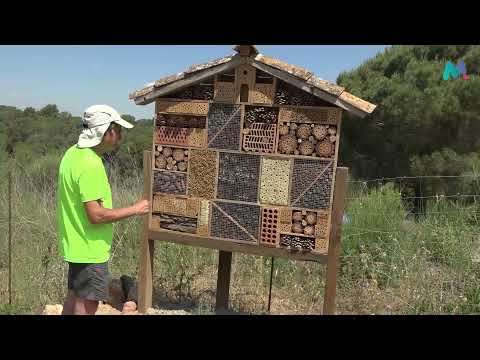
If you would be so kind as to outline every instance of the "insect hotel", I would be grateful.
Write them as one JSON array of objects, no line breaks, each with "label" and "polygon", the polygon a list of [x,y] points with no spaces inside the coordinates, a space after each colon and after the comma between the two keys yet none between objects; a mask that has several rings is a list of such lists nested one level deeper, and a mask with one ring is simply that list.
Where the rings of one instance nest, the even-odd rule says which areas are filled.
[{"label": "insect hotel", "polygon": [[[226,281],[227,289],[222,290],[228,301],[228,286],[231,251],[328,263],[327,277],[335,279],[339,251],[341,219],[346,188],[346,168],[341,176],[342,183],[334,201],[335,184],[338,177],[337,163],[341,131],[341,117],[344,110],[363,118],[371,113],[375,106],[346,92],[344,88],[320,79],[309,71],[260,54],[254,45],[234,46],[235,54],[200,65],[194,65],[182,72],[156,81],[130,95],[137,105],[143,105],[155,102],[155,114],[153,132],[153,149],[144,155],[145,197],[151,201],[152,211],[145,222],[142,246],[140,309],[151,303],[151,277],[154,239],[220,249],[220,265],[228,263],[225,277],[219,273],[219,284]],[[338,249],[330,248],[336,244],[331,237],[337,237]],[[335,293],[335,280],[329,294]]]}]

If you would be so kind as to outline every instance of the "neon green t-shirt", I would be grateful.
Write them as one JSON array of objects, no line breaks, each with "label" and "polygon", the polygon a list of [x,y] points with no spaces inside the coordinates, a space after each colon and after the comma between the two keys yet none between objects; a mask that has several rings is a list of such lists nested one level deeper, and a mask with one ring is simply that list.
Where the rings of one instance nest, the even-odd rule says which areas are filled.
[{"label": "neon green t-shirt", "polygon": [[57,215],[60,253],[66,261],[76,263],[100,263],[108,261],[113,237],[113,224],[91,224],[88,219],[83,202],[101,199],[104,208],[112,209],[112,200],[110,184],[101,158],[91,148],[79,148],[74,144],[65,153],[60,163],[58,181]]}]

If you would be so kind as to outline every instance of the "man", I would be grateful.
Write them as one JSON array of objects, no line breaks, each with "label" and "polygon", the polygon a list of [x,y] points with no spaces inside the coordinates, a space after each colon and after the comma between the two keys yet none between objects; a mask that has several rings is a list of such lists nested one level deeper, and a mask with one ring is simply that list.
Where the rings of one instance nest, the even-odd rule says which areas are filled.
[{"label": "man", "polygon": [[113,209],[110,184],[101,158],[102,154],[117,148],[121,139],[121,128],[133,128],[133,125],[122,119],[116,110],[106,105],[95,105],[86,109],[83,116],[83,130],[79,137],[78,143],[67,150],[62,159],[59,167],[57,212],[59,235],[59,251],[69,265],[68,278],[68,294],[65,301],[62,314],[68,315],[75,314],[82,315],[95,314],[99,302],[108,299],[108,263],[113,235],[113,227],[112,223],[135,215],[143,215],[149,213],[149,201],[141,200],[129,207]]}]

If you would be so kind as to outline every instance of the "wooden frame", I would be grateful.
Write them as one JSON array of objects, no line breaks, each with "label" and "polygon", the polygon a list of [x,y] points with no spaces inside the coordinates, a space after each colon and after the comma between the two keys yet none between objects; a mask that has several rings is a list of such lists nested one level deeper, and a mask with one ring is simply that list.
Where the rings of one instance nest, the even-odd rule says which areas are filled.
[{"label": "wooden frame", "polygon": [[[327,264],[327,275],[323,310],[323,314],[333,314],[335,310],[336,282],[341,246],[341,231],[347,184],[348,168],[337,167],[332,216],[328,255],[315,254],[310,252],[295,251],[279,248],[263,246],[253,246],[249,244],[222,240],[214,241],[209,237],[201,236],[185,233],[179,233],[171,231],[156,231],[148,228],[151,221],[151,213],[145,217],[143,222],[140,243],[139,294],[139,311],[145,313],[152,305],[154,244],[155,240],[171,242],[186,245],[215,249],[219,250],[219,277],[217,283],[217,310],[225,309],[228,305],[228,288],[230,280],[231,252],[238,252],[255,255],[286,258],[296,260],[305,260],[316,261],[323,264]],[[150,151],[144,151],[143,157],[144,175],[144,198],[152,201],[152,155]]]}]

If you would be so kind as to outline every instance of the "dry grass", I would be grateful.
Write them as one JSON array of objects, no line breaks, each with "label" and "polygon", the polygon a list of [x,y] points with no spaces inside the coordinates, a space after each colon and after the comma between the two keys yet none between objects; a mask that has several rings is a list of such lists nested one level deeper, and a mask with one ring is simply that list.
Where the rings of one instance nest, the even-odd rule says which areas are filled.
[{"label": "dry grass", "polygon": [[[471,211],[451,213],[452,205],[442,203],[432,205],[442,214],[429,217],[418,223],[408,220],[399,195],[392,187],[387,186],[379,190],[354,195],[359,199],[349,202],[347,213],[352,221],[344,226],[343,245],[337,295],[338,314],[433,314],[480,313],[479,268],[475,258],[478,251],[479,220],[470,216]],[[17,169],[14,179],[14,200],[13,276],[14,306],[7,307],[7,199],[6,182],[0,180],[0,303],[0,313],[41,313],[46,304],[61,304],[66,291],[66,266],[57,251],[56,216],[56,162],[52,159],[45,159],[27,169]],[[214,308],[218,256],[217,251],[156,242],[154,278],[156,305],[164,309],[183,309],[196,314],[211,314]],[[271,310],[271,314],[319,314],[322,308],[325,272],[324,266],[316,263],[275,259]],[[234,253],[230,294],[232,310],[238,313],[262,314],[267,312],[270,266],[271,259]],[[114,278],[123,274],[138,277],[138,246],[141,218],[132,218],[116,224],[110,268]],[[142,196],[142,180],[140,176],[120,177],[116,169],[109,169],[114,203],[118,207],[133,203]],[[141,168],[132,173],[142,174]]]}]

